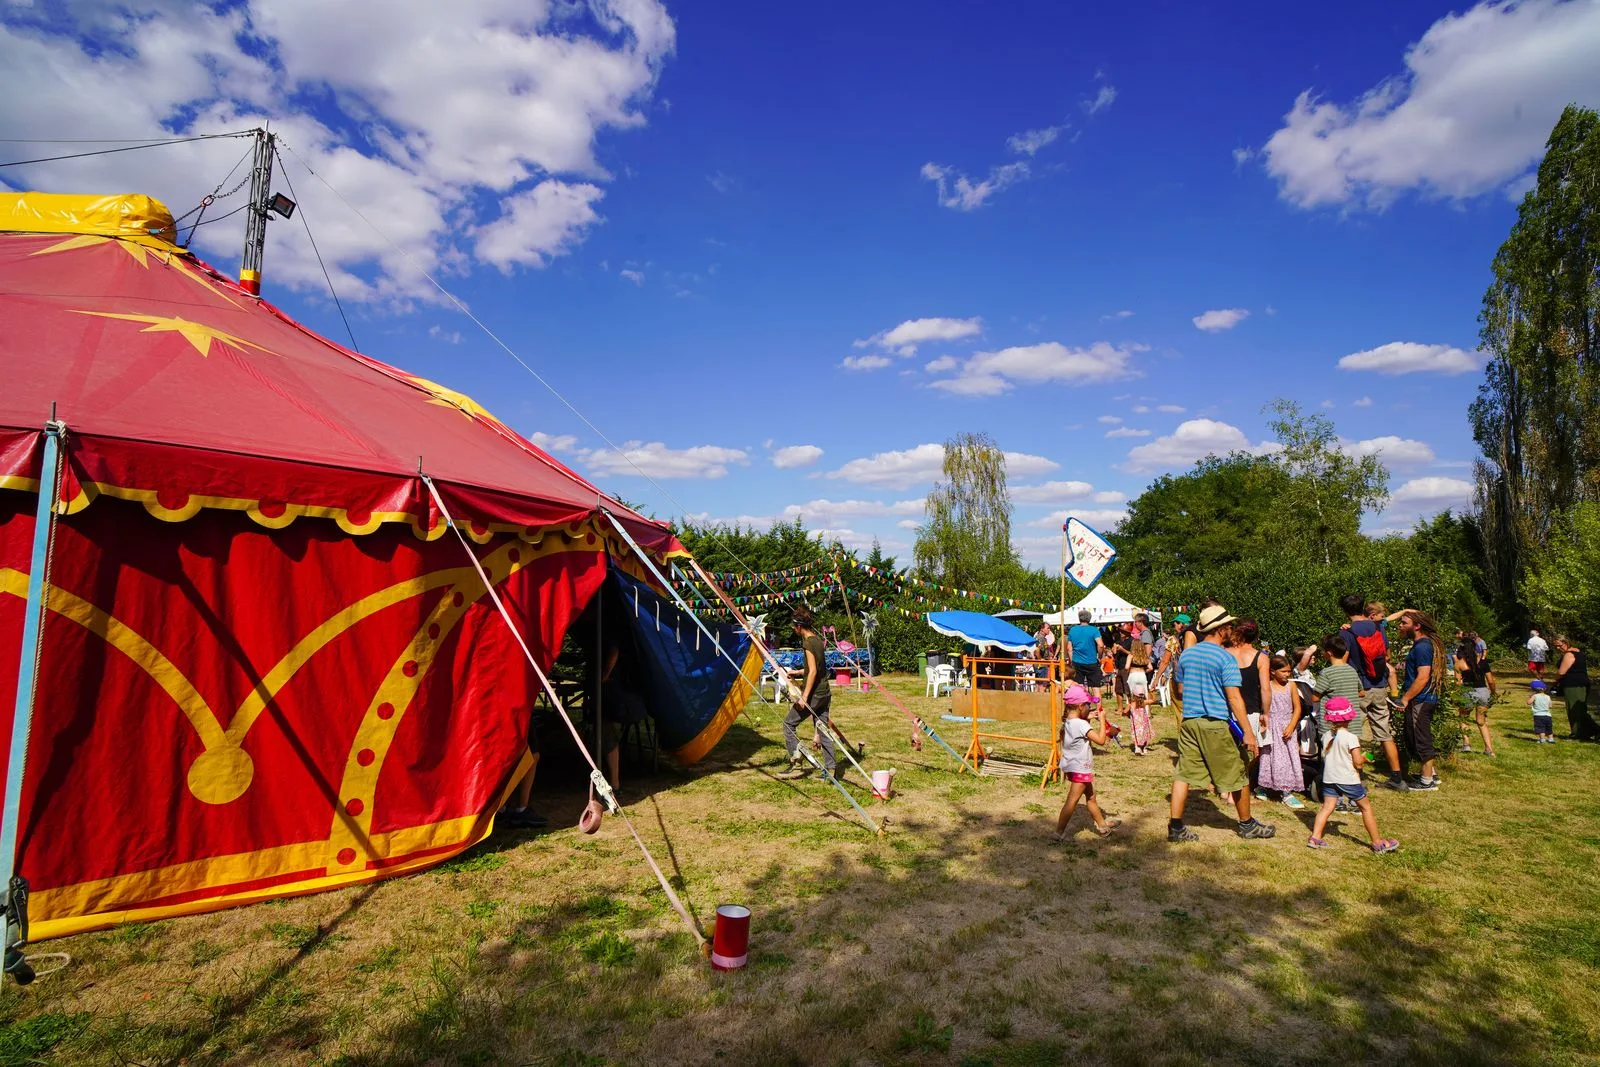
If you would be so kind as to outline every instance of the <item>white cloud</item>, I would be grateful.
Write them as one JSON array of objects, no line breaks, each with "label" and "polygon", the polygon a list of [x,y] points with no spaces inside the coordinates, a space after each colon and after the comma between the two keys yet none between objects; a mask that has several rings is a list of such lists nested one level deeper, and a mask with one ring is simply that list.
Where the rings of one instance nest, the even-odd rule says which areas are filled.
[{"label": "white cloud", "polygon": [[983,325],[981,318],[957,318],[936,317],[909,320],[854,343],[856,348],[881,347],[906,357],[915,356],[918,346],[932,341],[953,342],[975,337],[981,333]]},{"label": "white cloud", "polygon": [[1356,457],[1377,456],[1387,465],[1408,466],[1432,463],[1436,458],[1433,449],[1424,442],[1392,435],[1388,435],[1344,444],[1343,449],[1349,454]]},{"label": "white cloud", "polygon": [[1405,529],[1418,520],[1448,509],[1460,512],[1470,508],[1474,499],[1474,486],[1472,482],[1457,478],[1438,476],[1426,476],[1407,481],[1391,493],[1381,517],[1382,533]]},{"label": "white cloud", "polygon": [[[497,266],[536,265],[569,250],[598,219],[593,206],[609,176],[596,160],[596,142],[605,131],[641,127],[662,63],[674,51],[674,24],[656,0],[601,0],[586,7],[493,0],[391,0],[375,18],[369,5],[347,0],[314,4],[261,0],[225,5],[133,0],[126,4],[59,4],[48,19],[15,5],[0,6],[0,99],[29,101],[6,114],[6,137],[127,136],[130,131],[183,135],[271,124],[286,151],[276,186],[286,192],[289,179],[343,300],[401,299],[430,294],[419,270],[469,270],[475,257]],[[213,189],[246,147],[238,140],[213,140],[14,169],[5,178],[35,188],[135,190],[155,195],[181,215]],[[321,289],[322,273],[298,223],[269,227],[266,282]],[[237,255],[243,219],[200,229],[196,246],[226,263]],[[387,239],[373,230],[302,167],[301,159],[384,229]]]},{"label": "white cloud", "polygon": [[794,469],[812,465],[824,454],[822,448],[811,444],[786,446],[776,450],[771,457],[773,465],[780,469]]},{"label": "white cloud", "polygon": [[959,361],[955,356],[945,355],[930,361],[926,364],[924,369],[929,373],[938,374],[954,369],[959,365]]},{"label": "white cloud", "polygon": [[869,371],[883,368],[891,365],[893,361],[889,357],[873,354],[859,356],[847,356],[842,360],[840,365],[848,370],[859,371]]},{"label": "white cloud", "polygon": [[539,431],[533,431],[526,439],[547,452],[554,453],[570,452],[576,447],[578,439],[573,435],[552,435]]},{"label": "white cloud", "polygon": [[943,467],[944,450],[942,445],[930,443],[917,446],[911,449],[881,452],[868,457],[851,460],[836,470],[827,473],[826,477],[888,489],[909,490],[913,485],[932,483],[939,475]]},{"label": "white cloud", "polygon": [[1450,375],[1477,372],[1484,364],[1478,354],[1448,345],[1410,342],[1391,342],[1371,349],[1344,356],[1338,362],[1339,369],[1350,371],[1370,371],[1387,375],[1400,375],[1412,373],[1436,373]]},{"label": "white cloud", "polygon": [[1016,346],[992,352],[979,352],[965,362],[956,377],[931,382],[932,386],[958,395],[990,396],[1009,391],[1018,382],[1033,383],[1054,382],[1075,385],[1100,383],[1139,376],[1139,372],[1129,364],[1133,355],[1147,350],[1147,346],[1134,344],[1114,346],[1105,342],[1097,342],[1087,348],[1070,349],[1058,342],[1045,342],[1030,346]]},{"label": "white cloud", "polygon": [[1180,414],[1185,412],[1186,408],[1182,405],[1170,404],[1162,404],[1157,406],[1156,410],[1159,412],[1173,414]]},{"label": "white cloud", "polygon": [[[544,267],[552,257],[564,254],[581,241],[586,229],[600,219],[592,205],[604,196],[604,191],[592,183],[572,184],[551,178],[526,191],[501,200],[501,216],[492,222],[474,230],[477,257],[509,274],[514,266]],[[623,271],[625,277],[634,272]]]},{"label": "white cloud", "polygon": [[1134,414],[1148,414],[1151,409],[1147,404],[1138,404],[1131,409]]},{"label": "white cloud", "polygon": [[1353,406],[1363,408],[1372,406],[1374,402],[1372,398],[1367,396],[1363,396],[1353,402]]},{"label": "white cloud", "polygon": [[1102,315],[1099,320],[1103,322],[1115,320],[1121,320],[1133,317],[1135,313],[1131,310],[1123,309],[1112,313],[1108,315]]},{"label": "white cloud", "polygon": [[464,338],[458,330],[448,330],[436,324],[429,327],[427,334],[429,338],[442,341],[452,345],[459,345]]},{"label": "white cloud", "polygon": [[1013,501],[1019,504],[1047,504],[1088,497],[1093,493],[1093,486],[1088,482],[1077,480],[1053,481],[1037,485],[1010,487],[1010,494]]},{"label": "white cloud", "polygon": [[[940,477],[943,469],[944,449],[942,444],[927,443],[905,450],[887,451],[847,462],[838,469],[827,473],[825,477],[892,490],[904,490],[920,484],[930,484]],[[1059,464],[1044,457],[1018,452],[1005,452],[1009,478],[1030,478],[1058,469]]]},{"label": "white cloud", "polygon": [[1085,112],[1092,116],[1109,107],[1117,99],[1118,92],[1115,87],[1108,85],[1102,85],[1095,96],[1091,99],[1085,100],[1082,105]]},{"label": "white cloud", "polygon": [[1119,491],[1109,490],[1097,491],[1092,498],[1094,502],[1103,504],[1123,502],[1127,499],[1126,494]]},{"label": "white cloud", "polygon": [[1014,153],[1032,156],[1044,147],[1055,141],[1066,128],[1065,124],[1024,131],[1011,136],[1007,141],[1007,145]]},{"label": "white cloud", "polygon": [[1547,135],[1564,106],[1573,101],[1592,103],[1600,94],[1600,3],[1551,0],[1493,1],[1439,19],[1406,51],[1404,71],[1382,82],[1346,105],[1319,99],[1303,91],[1264,148],[1267,170],[1279,181],[1281,198],[1303,208],[1339,204],[1382,208],[1408,188],[1455,200],[1490,192],[1522,177],[1540,158]]},{"label": "white cloud", "polygon": [[1106,509],[1087,509],[1075,508],[1055,511],[1047,515],[1027,522],[1025,526],[1037,528],[1054,528],[1059,530],[1066,522],[1069,517],[1075,517],[1095,528],[1103,532],[1110,530],[1126,518],[1126,508]]},{"label": "white cloud", "polygon": [[1121,417],[1107,414],[1098,416],[1096,420],[1100,423],[1108,425],[1118,425],[1124,421]]},{"label": "white cloud", "polygon": [[943,207],[964,211],[972,211],[982,206],[991,196],[1018,182],[1028,178],[1032,172],[1026,162],[1019,161],[992,167],[987,178],[975,183],[967,175],[955,173],[954,168],[929,162],[924,164],[920,172],[923,179],[937,183],[938,203]]},{"label": "white cloud", "polygon": [[624,269],[619,272],[620,277],[633,283],[638,286],[643,284],[645,277],[643,273],[639,271],[630,269]]},{"label": "white cloud", "polygon": [[1232,156],[1236,171],[1240,170],[1246,164],[1254,157],[1254,150],[1247,147],[1233,149]]},{"label": "white cloud", "polygon": [[802,504],[792,504],[785,507],[779,517],[787,521],[803,517],[808,523],[826,526],[839,526],[853,519],[922,516],[925,509],[924,499],[919,498],[888,502],[851,499],[842,501],[819,499]]},{"label": "white cloud", "polygon": [[1249,310],[1241,308],[1208,310],[1192,318],[1192,322],[1198,329],[1208,332],[1219,332],[1231,329],[1250,315]]},{"label": "white cloud", "polygon": [[1132,448],[1122,469],[1138,473],[1156,473],[1188,466],[1209,455],[1225,455],[1234,451],[1259,453],[1270,450],[1271,446],[1265,443],[1252,446],[1243,431],[1227,423],[1205,418],[1199,418],[1182,422],[1172,434]]},{"label": "white cloud", "polygon": [[586,460],[588,467],[597,474],[613,476],[644,475],[655,478],[694,478],[717,479],[726,476],[730,464],[746,465],[749,457],[745,451],[710,445],[693,446],[685,449],[672,449],[660,442],[629,441],[620,450],[598,449],[588,454]]},{"label": "white cloud", "polygon": [[1120,438],[1142,438],[1151,436],[1152,431],[1145,429],[1139,429],[1127,427],[1118,427],[1107,432],[1104,436],[1111,439]]}]

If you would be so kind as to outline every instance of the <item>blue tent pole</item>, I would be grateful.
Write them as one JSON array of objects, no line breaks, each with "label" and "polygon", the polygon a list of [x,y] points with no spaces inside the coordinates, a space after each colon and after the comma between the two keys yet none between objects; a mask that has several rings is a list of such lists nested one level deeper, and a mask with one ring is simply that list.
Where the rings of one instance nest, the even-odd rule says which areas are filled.
[{"label": "blue tent pole", "polygon": [[0,814],[0,883],[6,894],[6,939],[4,969],[24,985],[34,977],[19,949],[27,937],[26,883],[17,876],[16,865],[22,788],[38,680],[37,670],[41,646],[58,491],[59,464],[65,425],[53,418],[46,426],[22,639],[20,647],[17,689],[3,804]]}]

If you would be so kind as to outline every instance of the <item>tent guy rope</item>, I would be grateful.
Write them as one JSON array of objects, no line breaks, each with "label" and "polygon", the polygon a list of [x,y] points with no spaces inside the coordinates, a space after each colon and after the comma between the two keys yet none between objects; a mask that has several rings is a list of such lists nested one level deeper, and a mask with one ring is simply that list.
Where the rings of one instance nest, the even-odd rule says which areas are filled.
[{"label": "tent guy rope", "polygon": [[671,905],[700,946],[703,953],[709,953],[709,944],[697,923],[678,897],[629,817],[618,801],[555,690],[548,676],[538,663],[469,542],[454,519],[431,478],[423,474],[422,479],[440,513],[457,537],[484,585],[488,595],[516,641],[557,713],[570,732],[579,751],[591,768],[590,780],[593,790],[602,798],[609,809],[619,815],[643,854]]}]

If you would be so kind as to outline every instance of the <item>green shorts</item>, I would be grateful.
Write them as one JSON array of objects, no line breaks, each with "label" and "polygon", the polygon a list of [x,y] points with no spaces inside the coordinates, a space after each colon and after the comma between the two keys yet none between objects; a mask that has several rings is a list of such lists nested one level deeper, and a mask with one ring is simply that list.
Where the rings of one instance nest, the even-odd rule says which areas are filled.
[{"label": "green shorts", "polygon": [[1178,761],[1176,777],[1191,786],[1202,788],[1212,783],[1222,793],[1237,791],[1246,787],[1248,779],[1246,758],[1240,745],[1234,738],[1227,722],[1223,720],[1197,717],[1183,719],[1178,736]]}]

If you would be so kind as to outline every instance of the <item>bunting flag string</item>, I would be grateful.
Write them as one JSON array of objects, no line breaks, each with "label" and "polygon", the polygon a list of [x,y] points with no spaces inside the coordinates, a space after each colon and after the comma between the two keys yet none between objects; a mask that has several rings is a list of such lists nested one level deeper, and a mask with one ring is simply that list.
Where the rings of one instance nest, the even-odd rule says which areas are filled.
[{"label": "bunting flag string", "polygon": [[763,572],[710,572],[712,578],[723,588],[742,587],[775,583],[812,575],[822,569],[832,569],[834,562],[826,557],[812,562],[785,569]]},{"label": "bunting flag string", "polygon": [[[888,584],[894,585],[908,592],[913,589],[928,590],[990,604],[1050,612],[1055,612],[1059,605],[1053,603],[1044,604],[977,591],[955,588],[860,562],[849,556],[840,556],[839,561]],[[925,596],[922,602],[927,602]]]}]

